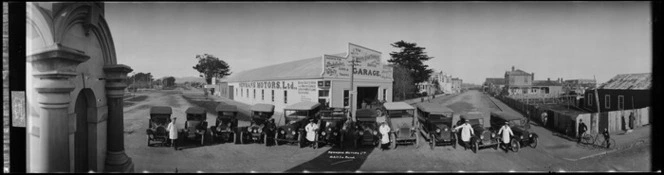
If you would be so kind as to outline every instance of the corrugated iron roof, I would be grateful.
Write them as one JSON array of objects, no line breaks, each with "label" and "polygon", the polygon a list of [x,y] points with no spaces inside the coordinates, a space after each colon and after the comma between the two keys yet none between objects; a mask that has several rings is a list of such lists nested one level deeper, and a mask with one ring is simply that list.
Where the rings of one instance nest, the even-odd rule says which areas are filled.
[{"label": "corrugated iron roof", "polygon": [[652,78],[651,73],[640,73],[638,74],[621,74],[617,75],[613,78],[599,86],[599,89],[621,89],[625,90],[629,89],[634,90],[646,90],[650,89],[652,83]]},{"label": "corrugated iron roof", "polygon": [[[271,80],[301,79],[322,78],[323,65],[322,56],[317,56],[319,57],[310,58],[267,66],[235,73],[229,77],[221,80],[228,82],[248,81]],[[333,55],[342,57],[346,56],[346,53],[340,53],[338,54]]]}]

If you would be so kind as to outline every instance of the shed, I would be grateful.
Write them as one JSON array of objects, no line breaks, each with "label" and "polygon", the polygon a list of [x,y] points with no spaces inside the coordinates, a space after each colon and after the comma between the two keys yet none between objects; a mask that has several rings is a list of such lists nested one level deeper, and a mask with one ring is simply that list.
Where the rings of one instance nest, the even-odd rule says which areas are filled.
[{"label": "shed", "polygon": [[171,115],[172,113],[172,108],[167,106],[153,106],[150,110],[150,114],[156,114]]}]

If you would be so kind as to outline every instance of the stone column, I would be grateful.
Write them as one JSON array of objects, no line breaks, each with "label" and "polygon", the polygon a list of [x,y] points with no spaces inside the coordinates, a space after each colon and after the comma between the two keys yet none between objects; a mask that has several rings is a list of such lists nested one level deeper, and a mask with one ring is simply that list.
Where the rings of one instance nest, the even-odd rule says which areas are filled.
[{"label": "stone column", "polygon": [[[83,52],[71,49],[58,45],[54,46],[39,52],[27,56],[27,60],[31,63],[33,70],[32,74],[37,80],[34,85],[34,90],[36,90],[39,117],[32,120],[40,120],[37,125],[30,126],[32,135],[38,137],[41,143],[37,146],[40,150],[29,153],[37,155],[40,160],[30,165],[35,172],[70,172],[69,133],[68,107],[71,101],[71,93],[74,89],[76,85],[69,79],[76,76],[75,69],[81,63],[89,59]],[[28,87],[28,91],[32,91],[32,87]]]},{"label": "stone column", "polygon": [[130,158],[124,153],[124,134],[123,105],[124,89],[128,86],[125,82],[128,73],[132,71],[132,70],[129,66],[119,64],[121,65],[108,65],[103,68],[106,75],[106,89],[108,110],[107,153],[104,172],[134,172],[134,166]]}]

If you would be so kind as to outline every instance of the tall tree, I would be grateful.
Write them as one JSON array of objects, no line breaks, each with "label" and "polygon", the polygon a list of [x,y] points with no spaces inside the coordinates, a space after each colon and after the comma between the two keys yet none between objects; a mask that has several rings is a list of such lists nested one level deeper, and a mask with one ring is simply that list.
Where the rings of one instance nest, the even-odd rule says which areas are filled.
[{"label": "tall tree", "polygon": [[402,49],[400,52],[394,52],[390,53],[392,58],[388,60],[388,62],[400,65],[412,72],[411,76],[413,77],[414,83],[419,83],[427,81],[433,71],[432,69],[428,69],[428,65],[423,64],[423,62],[431,59],[434,57],[429,57],[424,50],[426,48],[418,46],[416,43],[409,43],[402,40],[391,44],[391,46]]},{"label": "tall tree", "polygon": [[230,66],[224,61],[212,55],[206,54],[201,55],[196,55],[196,59],[198,60],[198,64],[192,68],[200,72],[200,77],[204,77],[207,84],[211,84],[212,78],[222,78],[231,74],[230,70]]},{"label": "tall tree", "polygon": [[164,77],[162,81],[163,82],[163,86],[166,87],[171,87],[175,86],[175,78],[171,76],[167,77]]}]

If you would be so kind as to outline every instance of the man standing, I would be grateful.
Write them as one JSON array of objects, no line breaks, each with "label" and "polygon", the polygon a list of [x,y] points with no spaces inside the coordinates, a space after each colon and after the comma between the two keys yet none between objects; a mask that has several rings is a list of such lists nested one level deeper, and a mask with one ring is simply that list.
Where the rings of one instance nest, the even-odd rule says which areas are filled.
[{"label": "man standing", "polygon": [[169,138],[171,142],[171,146],[174,147],[175,150],[177,150],[177,145],[175,144],[177,139],[178,139],[178,130],[176,124],[176,117],[173,117],[171,122],[167,127],[167,129],[169,133]]},{"label": "man standing", "polygon": [[498,134],[499,136],[502,132],[502,143],[499,143],[504,146],[505,152],[508,152],[508,148],[507,150],[510,140],[511,136],[513,136],[513,133],[511,129],[508,124],[509,124],[509,122],[505,122],[505,124],[499,129]]},{"label": "man standing", "polygon": [[546,126],[546,123],[548,119],[548,114],[545,112],[544,111],[541,115],[541,120],[543,125]]},{"label": "man standing", "polygon": [[379,131],[381,135],[381,148],[384,150],[387,144],[391,143],[390,142],[389,134],[390,128],[384,120],[380,122],[381,124],[379,128]]},{"label": "man standing", "polygon": [[629,116],[629,129],[634,129],[635,121],[635,117],[633,112],[631,112]]},{"label": "man standing", "polygon": [[581,142],[583,134],[586,132],[587,128],[587,127],[583,121],[581,118],[580,123],[578,127],[578,137],[577,144]]},{"label": "man standing", "polygon": [[456,131],[460,129],[461,129],[461,136],[463,144],[465,150],[467,150],[469,145],[471,135],[474,135],[473,130],[469,123],[466,120],[462,119],[463,124],[453,129]]},{"label": "man standing", "polygon": [[610,148],[611,145],[609,144],[611,143],[610,140],[610,135],[608,131],[608,128],[605,128],[603,133],[602,133],[604,137],[606,143],[604,144],[606,144],[606,148]]},{"label": "man standing", "polygon": [[309,121],[310,123],[305,126],[306,136],[306,140],[308,141],[307,145],[312,146],[312,144],[315,140],[316,132],[317,131],[319,127],[314,121],[314,119],[309,119]]}]

